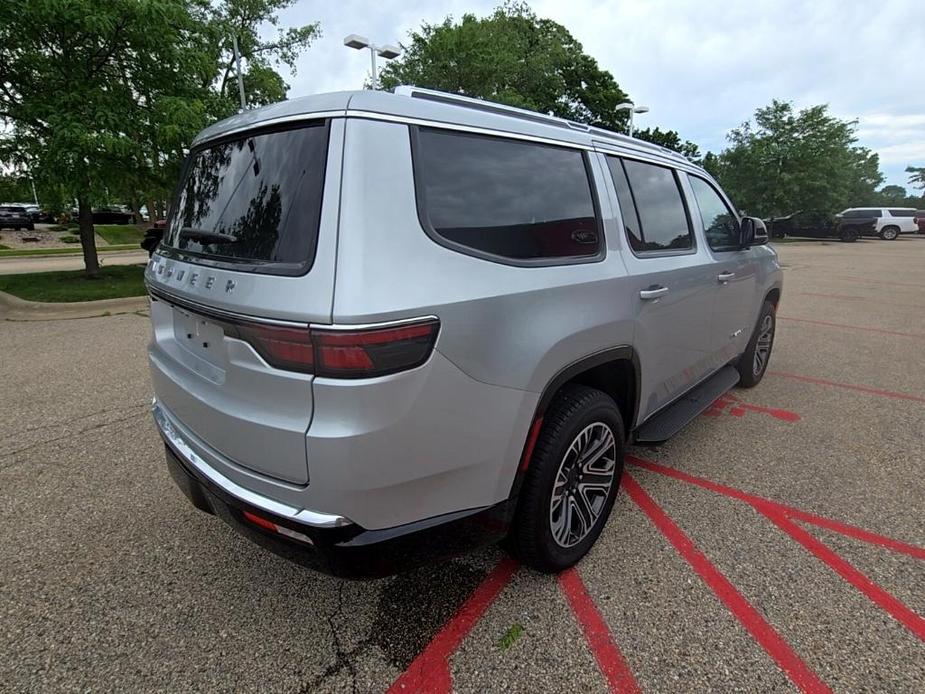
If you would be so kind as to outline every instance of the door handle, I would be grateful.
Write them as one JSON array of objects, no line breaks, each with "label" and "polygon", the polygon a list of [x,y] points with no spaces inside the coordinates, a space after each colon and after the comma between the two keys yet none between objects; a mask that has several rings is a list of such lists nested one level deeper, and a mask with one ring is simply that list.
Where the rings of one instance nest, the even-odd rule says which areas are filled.
[{"label": "door handle", "polygon": [[735,278],[736,274],[733,272],[722,272],[717,275],[717,279],[720,283],[724,284]]},{"label": "door handle", "polygon": [[657,300],[658,298],[668,294],[669,290],[667,287],[654,285],[649,288],[642,290],[640,290],[639,295],[642,300]]}]

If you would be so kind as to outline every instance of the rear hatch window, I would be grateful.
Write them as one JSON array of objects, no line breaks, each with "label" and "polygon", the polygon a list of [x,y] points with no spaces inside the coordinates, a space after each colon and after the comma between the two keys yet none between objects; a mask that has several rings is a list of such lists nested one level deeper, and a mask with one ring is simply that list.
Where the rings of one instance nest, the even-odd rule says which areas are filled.
[{"label": "rear hatch window", "polygon": [[328,137],[327,121],[291,129],[245,133],[194,149],[188,158],[173,207],[170,221],[160,248],[161,253],[193,262],[246,271],[282,275],[302,275],[310,270],[314,258],[320,219]]}]

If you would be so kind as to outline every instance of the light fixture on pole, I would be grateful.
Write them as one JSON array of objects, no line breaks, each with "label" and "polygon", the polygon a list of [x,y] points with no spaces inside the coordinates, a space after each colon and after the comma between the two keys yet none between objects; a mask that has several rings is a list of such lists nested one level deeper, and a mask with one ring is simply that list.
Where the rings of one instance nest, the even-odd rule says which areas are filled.
[{"label": "light fixture on pole", "polygon": [[400,49],[394,45],[386,44],[379,46],[372,43],[365,37],[355,34],[351,34],[344,38],[344,45],[351,48],[359,50],[366,48],[370,50],[371,64],[371,88],[375,91],[378,87],[377,62],[376,55],[388,60],[400,56]]},{"label": "light fixture on pole", "polygon": [[625,102],[615,106],[617,111],[625,110],[629,111],[628,134],[632,138],[634,129],[634,114],[641,114],[649,111],[649,107],[645,106],[636,106],[631,102]]}]

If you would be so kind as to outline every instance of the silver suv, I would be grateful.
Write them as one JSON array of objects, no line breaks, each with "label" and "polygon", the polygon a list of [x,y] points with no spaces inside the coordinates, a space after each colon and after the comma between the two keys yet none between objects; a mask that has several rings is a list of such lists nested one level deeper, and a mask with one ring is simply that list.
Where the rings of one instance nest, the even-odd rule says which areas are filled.
[{"label": "silver suv", "polygon": [[535,113],[408,86],[391,93],[368,91],[317,95],[246,112],[212,126],[197,136],[177,189],[167,230],[146,271],[154,330],[149,355],[156,400],[153,409],[173,477],[196,507],[217,515],[271,550],[317,569],[345,576],[379,576],[506,537],[516,556],[539,570],[558,571],[578,561],[598,538],[617,495],[626,444],[665,441],[733,385],[753,386],[763,377],[772,346],[782,275],[760,219],[741,218],[711,176],[678,154],[619,134]]}]

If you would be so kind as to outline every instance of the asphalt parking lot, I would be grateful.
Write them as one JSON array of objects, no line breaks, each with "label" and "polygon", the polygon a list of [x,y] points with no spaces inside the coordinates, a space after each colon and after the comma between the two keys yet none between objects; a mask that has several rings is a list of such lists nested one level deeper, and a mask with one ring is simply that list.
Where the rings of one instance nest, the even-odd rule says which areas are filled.
[{"label": "asphalt parking lot", "polygon": [[770,374],[756,389],[733,391],[672,441],[658,448],[633,448],[622,492],[600,542],[578,568],[555,579],[520,568],[496,548],[377,582],[345,582],[306,571],[251,545],[217,520],[195,510],[174,486],[163,464],[163,449],[149,419],[150,386],[144,355],[149,326],[143,313],[66,321],[0,322],[0,552],[0,689],[12,691],[82,690],[394,691],[836,691],[925,692],[925,236],[894,241],[794,242],[778,246],[787,274]]}]

